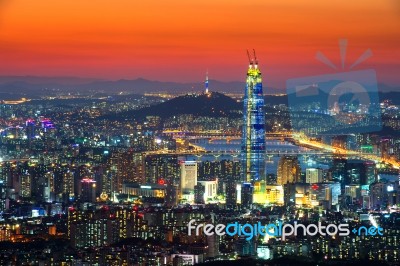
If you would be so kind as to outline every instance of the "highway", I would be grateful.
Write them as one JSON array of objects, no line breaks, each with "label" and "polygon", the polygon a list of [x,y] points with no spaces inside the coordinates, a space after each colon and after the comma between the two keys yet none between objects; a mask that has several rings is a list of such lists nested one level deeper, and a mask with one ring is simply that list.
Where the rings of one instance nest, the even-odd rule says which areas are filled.
[{"label": "highway", "polygon": [[[266,155],[326,155],[331,154],[351,158],[357,158],[374,161],[376,163],[383,163],[391,165],[394,169],[400,169],[400,163],[398,160],[390,159],[383,159],[378,154],[365,153],[358,151],[336,147],[322,142],[313,140],[301,133],[283,132],[278,132],[274,133],[266,133],[266,138],[270,140],[274,139],[279,140],[286,140],[295,143],[295,145],[311,149],[311,151],[288,151],[284,152],[276,150],[266,150]],[[209,139],[210,143],[216,140],[225,140],[229,143],[232,140],[237,140],[241,138],[241,135],[226,134],[217,131],[195,132],[169,131],[164,132],[174,137],[179,141],[199,139]],[[191,154],[221,154],[239,154],[240,150],[212,151],[206,151],[204,148],[192,143],[189,144],[192,146]],[[182,152],[188,154],[189,151],[184,151]]]}]

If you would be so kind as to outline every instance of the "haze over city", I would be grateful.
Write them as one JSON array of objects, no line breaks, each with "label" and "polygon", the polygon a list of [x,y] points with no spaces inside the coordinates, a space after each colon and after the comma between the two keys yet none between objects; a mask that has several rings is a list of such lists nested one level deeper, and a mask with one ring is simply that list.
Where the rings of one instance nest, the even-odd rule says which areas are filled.
[{"label": "haze over city", "polygon": [[0,265],[87,266],[114,266],[261,265],[265,266],[312,265],[327,266],[352,265],[397,266],[400,262],[400,49],[400,4],[397,0],[377,1],[256,0],[152,1],[134,1],[0,0]]}]

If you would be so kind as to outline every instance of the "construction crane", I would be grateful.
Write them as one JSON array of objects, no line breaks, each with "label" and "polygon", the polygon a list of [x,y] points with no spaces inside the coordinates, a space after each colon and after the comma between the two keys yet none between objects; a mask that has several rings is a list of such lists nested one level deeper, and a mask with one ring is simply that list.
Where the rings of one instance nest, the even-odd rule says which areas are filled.
[{"label": "construction crane", "polygon": [[249,63],[251,66],[254,65],[254,61],[251,57],[249,52],[247,49],[247,52]]},{"label": "construction crane", "polygon": [[254,59],[255,65],[258,65],[258,61],[256,55],[255,49],[253,49]]}]

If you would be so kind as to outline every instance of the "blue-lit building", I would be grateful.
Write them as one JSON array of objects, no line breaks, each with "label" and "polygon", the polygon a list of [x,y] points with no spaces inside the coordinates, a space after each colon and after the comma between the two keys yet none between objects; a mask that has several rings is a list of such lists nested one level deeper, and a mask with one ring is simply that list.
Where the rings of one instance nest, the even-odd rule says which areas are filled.
[{"label": "blue-lit building", "polygon": [[31,119],[28,119],[26,122],[26,135],[28,140],[30,140],[34,138],[36,134],[35,133],[35,120]]},{"label": "blue-lit building", "polygon": [[241,156],[242,164],[242,181],[250,183],[257,181],[265,180],[265,154],[266,150],[265,129],[264,98],[263,96],[261,72],[258,68],[258,63],[254,55],[254,60],[250,60],[250,64],[247,72],[246,87],[244,98],[244,112],[242,134]]}]

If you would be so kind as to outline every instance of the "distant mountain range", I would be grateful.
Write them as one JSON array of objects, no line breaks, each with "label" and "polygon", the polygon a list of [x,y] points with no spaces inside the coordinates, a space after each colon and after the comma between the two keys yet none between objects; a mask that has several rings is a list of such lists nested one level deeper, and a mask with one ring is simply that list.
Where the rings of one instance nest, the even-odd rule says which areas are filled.
[{"label": "distant mountain range", "polygon": [[[0,79],[0,99],[7,97],[13,98],[24,97],[32,98],[47,95],[55,95],[61,92],[81,93],[85,95],[95,92],[101,92],[113,94],[123,91],[129,93],[139,94],[159,92],[174,93],[199,92],[204,90],[204,82],[183,83],[175,82],[168,82],[154,81],[141,78],[130,80],[123,79],[114,81],[94,79],[90,79],[70,77],[38,77],[26,76],[22,77],[14,76],[2,76]],[[228,82],[224,82],[210,79],[209,84],[210,89],[214,91],[228,93],[242,93],[246,83],[236,81]]]},{"label": "distant mountain range", "polygon": [[[80,93],[84,95],[89,95],[98,92],[113,94],[123,91],[129,93],[139,94],[159,92],[174,93],[178,93],[199,92],[204,90],[204,82],[194,82],[188,83],[170,82],[154,81],[141,78],[129,80],[127,79],[116,80],[114,81],[89,78],[67,77],[48,77],[26,76],[0,76],[0,99],[13,99],[22,97],[35,98],[39,98],[43,96],[56,95],[63,92]],[[238,81],[226,82],[214,80],[210,80],[209,83],[210,90],[223,93],[243,93],[245,86],[245,82]],[[380,92],[400,92],[400,87],[393,87],[383,84],[378,85]],[[273,93],[286,93],[286,90],[267,87],[264,87],[264,93],[272,94]]]}]

